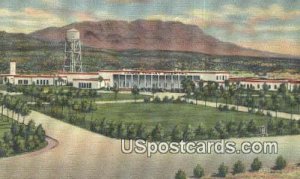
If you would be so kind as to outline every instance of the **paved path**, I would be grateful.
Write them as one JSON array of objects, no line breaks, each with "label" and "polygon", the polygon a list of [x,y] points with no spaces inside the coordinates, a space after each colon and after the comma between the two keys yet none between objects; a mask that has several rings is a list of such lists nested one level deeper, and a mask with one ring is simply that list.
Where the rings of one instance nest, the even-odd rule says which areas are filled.
[{"label": "paved path", "polygon": [[144,100],[142,99],[137,99],[139,100],[134,101],[136,100],[123,100],[109,101],[97,101],[94,103],[99,104],[106,104],[121,103],[136,103],[134,102],[139,103],[144,102]]},{"label": "paved path", "polygon": [[[176,99],[177,97],[181,97],[185,95],[184,93],[170,93],[166,92],[168,93],[158,93],[154,95],[157,96],[161,98],[162,100],[165,96],[172,97],[172,96]],[[279,118],[290,119],[291,119],[291,114],[283,112],[277,112],[277,115]],[[248,108],[244,106],[239,106],[238,110],[241,112],[248,112]],[[211,102],[207,101],[206,104],[207,106],[212,107],[216,107],[216,104],[215,102]],[[266,115],[269,111],[274,118],[276,116],[276,112],[274,111],[269,110],[265,110],[264,112]],[[300,114],[293,114],[293,119],[300,120]],[[197,100],[198,105],[205,105],[205,101]],[[196,104],[196,100],[192,99],[188,99],[188,102],[194,102],[192,103]],[[229,108],[234,107],[236,107],[236,105],[232,105],[228,104]],[[223,103],[218,103],[217,105],[226,105]]]},{"label": "paved path", "polygon": [[0,90],[0,94],[1,93],[4,95],[21,95],[24,93],[16,92],[8,92],[4,90]]}]

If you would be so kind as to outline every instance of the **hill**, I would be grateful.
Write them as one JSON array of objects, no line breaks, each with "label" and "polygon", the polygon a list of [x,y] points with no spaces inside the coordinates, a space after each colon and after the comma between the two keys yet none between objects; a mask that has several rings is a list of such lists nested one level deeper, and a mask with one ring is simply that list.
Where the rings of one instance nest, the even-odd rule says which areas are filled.
[{"label": "hill", "polygon": [[54,42],[60,42],[64,41],[66,31],[71,28],[75,28],[79,30],[81,34],[81,39],[84,45],[89,47],[105,49],[124,50],[132,49],[149,50],[164,50],[175,51],[196,52],[214,55],[244,56],[263,57],[283,57],[283,55],[244,48],[231,43],[223,42],[211,36],[206,34],[196,25],[189,25],[178,22],[170,21],[166,22],[155,20],[137,20],[132,22],[111,20],[105,20],[107,21],[92,22],[90,21],[75,23],[61,27],[51,27],[34,32],[28,35],[40,40]]}]

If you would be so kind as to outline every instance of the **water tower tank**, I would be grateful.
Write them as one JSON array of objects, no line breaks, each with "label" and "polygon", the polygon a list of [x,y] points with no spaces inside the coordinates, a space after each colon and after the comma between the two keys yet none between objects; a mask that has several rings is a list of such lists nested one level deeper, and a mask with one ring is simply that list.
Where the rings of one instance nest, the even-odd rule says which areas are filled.
[{"label": "water tower tank", "polygon": [[78,40],[80,39],[80,32],[78,30],[74,29],[71,29],[67,31],[66,39],[69,41]]}]

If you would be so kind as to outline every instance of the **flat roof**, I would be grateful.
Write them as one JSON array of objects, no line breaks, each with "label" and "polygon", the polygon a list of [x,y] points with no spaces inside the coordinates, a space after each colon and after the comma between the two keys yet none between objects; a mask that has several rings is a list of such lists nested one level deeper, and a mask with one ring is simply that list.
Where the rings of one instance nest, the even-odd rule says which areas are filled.
[{"label": "flat roof", "polygon": [[123,70],[101,70],[98,72],[102,73],[100,72],[117,73],[122,73],[126,72],[131,73],[194,73],[211,74],[219,74],[217,73],[229,74],[229,72],[227,71],[190,71],[168,70],[129,70],[125,69]]},{"label": "flat roof", "polygon": [[[86,79],[73,79],[73,81],[99,81],[99,79],[93,78],[90,78]],[[110,81],[110,79],[103,79],[103,81]]]}]

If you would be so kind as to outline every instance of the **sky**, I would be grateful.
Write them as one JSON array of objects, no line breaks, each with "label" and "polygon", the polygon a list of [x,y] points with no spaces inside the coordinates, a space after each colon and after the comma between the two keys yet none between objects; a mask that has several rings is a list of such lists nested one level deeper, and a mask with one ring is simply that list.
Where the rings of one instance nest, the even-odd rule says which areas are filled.
[{"label": "sky", "polygon": [[25,0],[0,0],[0,31],[29,33],[44,28],[51,26],[63,26],[75,22],[86,21],[115,20],[121,20],[132,21],[138,19],[160,20],[167,21],[179,21],[183,23],[196,25],[208,34],[213,36],[223,41],[230,42],[246,47],[273,52],[300,56],[300,0]]}]

